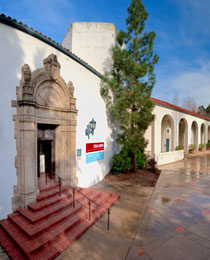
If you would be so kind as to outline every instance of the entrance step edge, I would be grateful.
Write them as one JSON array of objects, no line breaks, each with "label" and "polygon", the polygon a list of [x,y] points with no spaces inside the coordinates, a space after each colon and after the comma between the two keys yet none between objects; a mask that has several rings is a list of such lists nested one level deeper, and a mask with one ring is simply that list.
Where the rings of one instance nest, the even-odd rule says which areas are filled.
[{"label": "entrance step edge", "polygon": [[[69,205],[72,205],[72,198],[69,200],[60,201],[42,209],[40,211],[34,212],[33,212],[29,209],[20,209],[22,208],[17,209],[17,212],[24,216],[26,218],[32,223],[34,223],[41,220],[42,219],[51,215],[52,214],[54,214],[63,208],[64,208]],[[78,200],[79,201],[86,199],[80,194],[75,194],[75,204]],[[89,196],[94,192],[92,190],[88,190],[90,191],[86,194]]]},{"label": "entrance step edge", "polygon": [[[86,212],[86,210],[88,206],[87,201],[83,200],[76,203],[75,204],[75,208],[71,207],[73,206],[69,204],[64,208],[63,208],[54,214],[51,215],[37,222],[32,224],[30,221],[25,218],[20,214],[18,214],[18,212],[8,215],[8,218],[22,229],[26,233],[30,236],[34,236],[34,235],[47,229],[61,221],[62,221],[66,218],[70,218],[73,214],[75,214],[80,210]],[[94,197],[91,198],[95,200],[96,200],[99,195],[99,194],[96,193]]]},{"label": "entrance step edge", "polygon": [[63,187],[61,194],[61,196],[59,196],[59,194],[60,193],[56,194],[50,198],[45,199],[35,203],[29,205],[28,208],[29,209],[33,211],[38,211],[51,205],[62,200],[63,199],[70,199],[72,195],[72,190],[68,187]]}]

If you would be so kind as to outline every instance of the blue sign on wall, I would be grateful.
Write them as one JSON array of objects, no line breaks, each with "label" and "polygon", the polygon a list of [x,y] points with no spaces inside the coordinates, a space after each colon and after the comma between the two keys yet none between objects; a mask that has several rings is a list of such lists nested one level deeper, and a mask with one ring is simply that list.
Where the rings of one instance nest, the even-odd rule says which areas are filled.
[{"label": "blue sign on wall", "polygon": [[90,153],[86,154],[86,163],[89,163],[104,159],[104,151],[98,151],[100,152]]},{"label": "blue sign on wall", "polygon": [[82,149],[77,149],[77,157],[81,157],[82,153]]}]

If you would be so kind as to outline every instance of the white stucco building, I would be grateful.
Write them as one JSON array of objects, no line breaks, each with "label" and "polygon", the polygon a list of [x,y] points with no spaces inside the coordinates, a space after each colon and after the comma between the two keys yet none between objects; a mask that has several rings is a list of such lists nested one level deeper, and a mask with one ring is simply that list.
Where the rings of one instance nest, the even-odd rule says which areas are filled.
[{"label": "white stucco building", "polygon": [[[116,29],[113,24],[97,23],[73,23],[65,35],[62,46],[25,25],[2,15],[0,15],[0,55],[2,63],[0,67],[0,84],[1,88],[0,103],[0,163],[1,167],[0,198],[0,219],[17,207],[25,207],[35,200],[39,191],[38,182],[41,166],[41,155],[45,156],[45,166],[63,178],[64,184],[88,187],[100,181],[110,170],[112,156],[117,150],[111,127],[108,123],[105,104],[100,94],[101,75],[111,63],[111,47],[115,44]],[[155,157],[159,164],[167,163],[183,158],[183,151],[175,151],[176,146],[183,145],[187,154],[189,144],[196,144],[197,150],[200,143],[206,144],[210,138],[210,119],[162,101],[152,98],[155,105],[155,120],[148,129],[145,136],[149,141],[147,151],[150,156]],[[86,135],[91,121],[97,123],[93,134]],[[23,67],[24,63],[29,65]]]}]

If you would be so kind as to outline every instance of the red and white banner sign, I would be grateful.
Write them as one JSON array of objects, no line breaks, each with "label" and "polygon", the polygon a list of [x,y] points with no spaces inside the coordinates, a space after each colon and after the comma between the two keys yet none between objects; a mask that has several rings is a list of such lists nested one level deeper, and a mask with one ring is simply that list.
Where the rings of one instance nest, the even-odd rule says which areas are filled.
[{"label": "red and white banner sign", "polygon": [[86,146],[86,153],[94,152],[99,151],[103,151],[104,149],[104,142],[99,142],[101,143],[87,143]]}]

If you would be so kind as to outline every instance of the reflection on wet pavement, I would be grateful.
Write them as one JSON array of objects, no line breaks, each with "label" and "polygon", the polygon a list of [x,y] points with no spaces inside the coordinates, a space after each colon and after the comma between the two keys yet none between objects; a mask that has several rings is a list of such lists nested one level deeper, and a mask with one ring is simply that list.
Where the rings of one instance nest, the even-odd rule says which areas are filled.
[{"label": "reflection on wet pavement", "polygon": [[171,199],[170,198],[162,197],[161,200],[162,203],[167,203],[171,201]]},{"label": "reflection on wet pavement", "polygon": [[[183,161],[159,167],[162,171],[139,229],[137,232],[136,238],[126,259],[134,259],[132,255],[136,255],[136,259],[165,260],[165,259],[176,260],[210,260],[210,152],[204,155],[182,160]],[[145,253],[141,256],[137,256],[140,249]],[[136,254],[134,250],[138,251]]]}]

